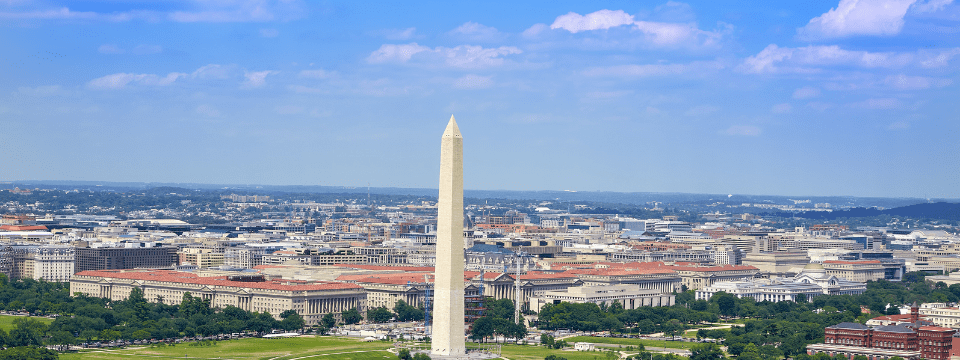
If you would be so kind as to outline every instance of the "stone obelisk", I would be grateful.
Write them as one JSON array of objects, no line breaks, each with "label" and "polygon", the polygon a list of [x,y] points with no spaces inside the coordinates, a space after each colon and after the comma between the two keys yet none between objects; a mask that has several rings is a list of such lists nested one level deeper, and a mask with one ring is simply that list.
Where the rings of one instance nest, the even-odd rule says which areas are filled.
[{"label": "stone obelisk", "polygon": [[441,139],[441,159],[437,227],[433,325],[432,340],[432,354],[446,356],[465,355],[464,290],[463,195],[463,165],[462,136],[452,115]]}]

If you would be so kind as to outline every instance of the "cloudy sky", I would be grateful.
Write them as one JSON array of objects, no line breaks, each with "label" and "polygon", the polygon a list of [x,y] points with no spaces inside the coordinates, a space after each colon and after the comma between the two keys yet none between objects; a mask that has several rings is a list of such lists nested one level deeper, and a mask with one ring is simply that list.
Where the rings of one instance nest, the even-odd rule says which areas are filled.
[{"label": "cloudy sky", "polygon": [[436,187],[439,164],[439,137],[452,113],[465,137],[467,189],[687,192],[796,195],[902,196],[960,198],[960,5],[949,0],[897,0],[640,2],[626,1],[337,2],[245,0],[169,1],[0,1],[0,164],[0,180],[73,180],[421,187]]}]

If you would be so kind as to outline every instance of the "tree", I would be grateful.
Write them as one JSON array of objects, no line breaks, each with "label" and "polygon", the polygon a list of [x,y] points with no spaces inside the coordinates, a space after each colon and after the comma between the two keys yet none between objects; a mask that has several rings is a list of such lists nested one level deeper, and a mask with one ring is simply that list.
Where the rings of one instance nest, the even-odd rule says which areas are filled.
[{"label": "tree", "polygon": [[140,340],[145,340],[151,338],[151,333],[148,331],[144,329],[139,329],[141,330],[134,331],[131,335],[133,339]]},{"label": "tree", "polygon": [[98,336],[99,333],[95,330],[91,329],[86,329],[82,331],[81,330],[80,337],[83,339],[88,343],[92,342],[93,338]]},{"label": "tree", "polygon": [[287,310],[280,314],[282,319],[280,322],[280,326],[283,330],[287,331],[291,331],[298,330],[304,328],[305,322],[301,316],[297,312],[293,310]]},{"label": "tree", "polygon": [[541,334],[540,341],[541,344],[546,346],[548,347],[552,347],[554,343],[554,337],[548,334]]},{"label": "tree", "polygon": [[736,314],[736,306],[737,298],[733,295],[723,292],[718,292],[712,297],[711,297],[710,301],[715,303],[718,305],[720,314],[728,316],[732,316]]},{"label": "tree", "polygon": [[363,317],[355,307],[351,309],[346,311],[341,312],[341,318],[344,324],[356,324],[362,321]]},{"label": "tree", "polygon": [[423,353],[418,353],[413,356],[413,360],[431,360],[431,358],[427,355]]},{"label": "tree", "polygon": [[398,352],[398,358],[401,360],[411,360],[411,355],[409,350],[404,348],[405,349],[400,349]]},{"label": "tree", "polygon": [[683,335],[682,334],[685,329],[685,327],[678,319],[670,319],[663,327],[665,335],[672,337]]},{"label": "tree", "polygon": [[118,331],[109,329],[102,330],[99,336],[99,339],[105,341],[114,341],[120,339],[121,335],[122,334]]},{"label": "tree", "polygon": [[50,337],[48,341],[49,344],[57,346],[60,351],[64,351],[68,347],[76,342],[76,338],[68,332],[64,331],[54,331],[50,333]]},{"label": "tree", "polygon": [[336,326],[336,320],[332,313],[327,313],[322,317],[321,321],[322,325],[328,329],[330,329]]},{"label": "tree", "polygon": [[424,311],[413,306],[408,305],[404,300],[398,300],[393,310],[396,314],[398,321],[415,321],[424,319]]},{"label": "tree", "polygon": [[549,355],[545,357],[545,360],[567,360],[566,358],[557,356],[555,355]]},{"label": "tree", "polygon": [[17,346],[39,346],[43,344],[41,340],[48,327],[46,324],[31,318],[21,317],[13,320],[14,327],[9,334],[9,345],[16,347]]},{"label": "tree", "polygon": [[689,358],[691,360],[718,360],[723,359],[723,352],[717,344],[713,343],[705,343],[696,345],[691,348],[691,354]]},{"label": "tree", "polygon": [[382,323],[390,321],[393,317],[393,313],[385,307],[380,307],[376,308],[367,310],[367,320],[376,323]]},{"label": "tree", "polygon": [[484,316],[474,321],[471,328],[470,338],[476,341],[484,342],[487,337],[492,336],[495,332],[494,322],[492,318]]}]

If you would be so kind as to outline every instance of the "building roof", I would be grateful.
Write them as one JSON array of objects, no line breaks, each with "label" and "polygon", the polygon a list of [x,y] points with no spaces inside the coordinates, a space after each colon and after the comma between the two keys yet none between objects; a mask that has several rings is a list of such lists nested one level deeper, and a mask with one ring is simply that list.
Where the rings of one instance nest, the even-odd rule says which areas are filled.
[{"label": "building roof", "polygon": [[368,274],[342,275],[336,278],[339,281],[346,281],[368,283],[401,285],[411,283],[434,283],[434,277],[432,273],[390,273],[388,274]]},{"label": "building roof", "polygon": [[848,329],[861,330],[870,329],[867,326],[859,323],[847,322],[843,322],[830,327],[828,328],[844,329]]},{"label": "building roof", "polygon": [[517,278],[520,280],[530,280],[551,279],[574,278],[579,277],[575,274],[565,272],[559,273],[530,272],[523,275],[519,275]]},{"label": "building roof", "polygon": [[893,325],[881,326],[874,328],[875,333],[876,332],[900,333],[915,333],[915,331],[901,324],[896,324],[898,325]]},{"label": "building roof", "polygon": [[954,332],[957,330],[950,328],[934,326],[923,326],[919,328],[918,329],[918,330],[929,331],[950,332]]},{"label": "building roof", "polygon": [[116,279],[180,283],[200,285],[233,287],[291,291],[305,291],[328,290],[353,289],[362,288],[358,285],[342,282],[332,282],[324,281],[308,282],[292,280],[273,280],[258,282],[230,281],[224,276],[201,277],[194,273],[168,270],[91,270],[79,272],[74,276],[86,276]]},{"label": "building roof", "polygon": [[878,260],[864,260],[856,261],[836,260],[825,260],[827,261],[823,261],[823,263],[828,264],[848,264],[852,265],[865,264],[880,264],[882,263]]},{"label": "building roof", "polygon": [[390,270],[405,271],[428,272],[434,272],[436,268],[432,267],[401,266],[366,265],[360,264],[334,264],[333,266],[366,270]]},{"label": "building roof", "polygon": [[27,231],[44,230],[48,230],[47,226],[37,225],[4,225],[0,226],[0,230],[13,231]]}]

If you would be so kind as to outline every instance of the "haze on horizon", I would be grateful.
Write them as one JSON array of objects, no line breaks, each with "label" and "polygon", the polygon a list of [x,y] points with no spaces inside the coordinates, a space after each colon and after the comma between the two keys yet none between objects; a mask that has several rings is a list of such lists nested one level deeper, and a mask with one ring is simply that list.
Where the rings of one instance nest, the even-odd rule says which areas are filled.
[{"label": "haze on horizon", "polygon": [[12,1],[0,2],[0,38],[7,44],[0,58],[0,181],[39,179],[144,182],[356,186],[436,188],[440,136],[451,113],[455,115],[464,136],[465,189],[554,190],[960,198],[960,125],[956,106],[960,43],[960,6],[951,0],[763,2],[502,2],[454,3],[434,1],[409,4],[249,0],[226,1]]}]

